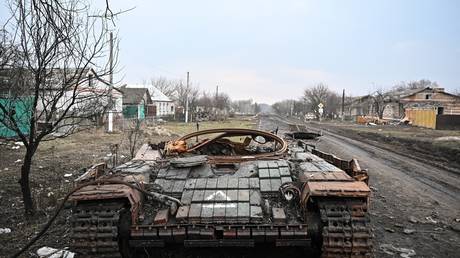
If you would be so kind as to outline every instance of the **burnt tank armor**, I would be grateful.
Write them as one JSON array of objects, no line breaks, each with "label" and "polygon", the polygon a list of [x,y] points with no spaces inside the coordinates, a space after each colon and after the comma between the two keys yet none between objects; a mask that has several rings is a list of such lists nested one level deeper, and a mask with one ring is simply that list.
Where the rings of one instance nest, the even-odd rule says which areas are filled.
[{"label": "burnt tank armor", "polygon": [[306,134],[292,134],[282,138],[269,132],[246,129],[217,129],[196,132],[164,144],[144,144],[131,161],[112,169],[107,169],[104,164],[95,165],[77,180],[79,184],[97,180],[98,184],[87,186],[76,192],[69,198],[72,205],[72,248],[82,257],[132,257],[136,249],[143,248],[163,249],[169,246],[180,246],[184,248],[207,247],[254,247],[260,245],[270,245],[276,247],[297,247],[311,246],[319,251],[322,257],[372,257],[371,235],[367,213],[370,193],[367,172],[361,169],[355,159],[348,161],[317,150],[304,140],[292,137]]}]

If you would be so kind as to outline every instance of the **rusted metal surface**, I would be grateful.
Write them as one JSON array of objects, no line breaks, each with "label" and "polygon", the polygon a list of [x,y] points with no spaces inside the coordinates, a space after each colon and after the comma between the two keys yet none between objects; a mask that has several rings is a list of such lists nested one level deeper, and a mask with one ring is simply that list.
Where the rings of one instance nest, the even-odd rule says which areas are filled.
[{"label": "rusted metal surface", "polygon": [[69,201],[78,202],[90,201],[99,200],[103,200],[110,201],[116,199],[127,199],[131,205],[132,219],[133,222],[137,221],[140,207],[141,205],[142,195],[136,190],[125,185],[115,184],[102,184],[100,185],[95,185],[87,186],[76,192],[69,197]]},{"label": "rusted metal surface", "polygon": [[135,156],[133,160],[152,161],[153,161],[157,160],[161,158],[161,155],[159,151],[157,150],[153,150],[150,146],[149,144],[143,144],[139,150],[137,151]]},{"label": "rusted metal surface", "polygon": [[361,200],[351,200],[344,199],[340,200],[324,200],[319,202],[320,213],[323,226],[322,233],[322,258],[342,257],[361,258],[368,258],[372,257],[372,247],[371,234],[369,226],[369,219],[367,215],[367,206],[365,202]]},{"label": "rusted metal surface", "polygon": [[358,161],[355,159],[349,160],[351,161],[344,160],[339,158],[334,155],[328,153],[322,152],[316,149],[313,149],[312,152],[313,154],[318,156],[337,167],[343,170],[352,177],[359,181],[364,181],[367,185],[369,179],[367,171],[361,168]]},{"label": "rusted metal surface", "polygon": [[301,173],[300,172],[299,179],[301,182],[314,181],[341,181],[345,182],[354,181],[354,179],[343,171],[325,172],[318,173],[318,172],[305,171]]},{"label": "rusted metal surface", "polygon": [[120,216],[119,212],[124,208],[122,203],[105,202],[107,203],[93,204],[80,204],[74,209],[71,221],[73,228],[71,236],[71,247],[79,254],[79,257],[121,257],[118,241],[118,228]]},{"label": "rusted metal surface", "polygon": [[363,197],[367,198],[370,193],[370,189],[365,183],[356,181],[347,182],[335,181],[315,181],[311,182],[307,182],[304,186],[304,192],[307,191],[309,196],[317,196],[350,197]]},{"label": "rusted metal surface", "polygon": [[[259,243],[268,243],[278,247],[307,246],[315,234],[322,235],[323,257],[332,257],[336,254],[354,257],[367,251],[370,236],[365,234],[369,226],[359,218],[365,217],[370,190],[366,183],[368,179],[367,172],[361,168],[356,160],[347,161],[317,150],[311,152],[297,143],[302,141],[284,140],[276,135],[263,131],[243,129],[216,129],[192,133],[166,145],[143,145],[134,160],[113,169],[105,175],[106,170],[95,167],[82,178],[86,179],[118,177],[122,182],[142,187],[135,190],[126,185],[115,182],[84,187],[69,198],[78,206],[98,202],[104,207],[118,200],[128,200],[122,203],[131,209],[131,223],[128,243],[133,247],[164,247],[174,243],[189,247],[217,247],[240,246],[251,247]],[[180,199],[170,205],[155,199],[147,200],[142,194],[150,195],[143,189],[153,189],[168,199]],[[214,155],[203,150],[213,144],[232,149],[231,155]],[[121,249],[121,244],[115,245],[119,233],[116,229],[109,235],[100,234],[112,239],[110,253]],[[80,231],[75,232],[82,232],[82,244],[95,235],[90,232],[104,229],[91,228]],[[119,208],[114,208],[110,213],[112,225],[118,225],[124,221],[118,221]],[[102,221],[104,216],[96,207],[91,216]],[[346,223],[353,223],[352,240],[348,240],[349,235]],[[196,136],[211,135],[209,139],[196,143]],[[263,136],[269,147],[255,140],[257,136]],[[342,214],[334,215],[331,207],[342,208]],[[250,141],[255,141],[261,148],[250,149]],[[232,142],[227,137],[240,137],[240,142]],[[75,219],[81,223],[84,216],[76,215]],[[352,241],[352,250],[347,249]],[[249,155],[238,155],[247,151]],[[105,251],[100,245],[97,250]],[[340,227],[341,232],[334,232]],[[297,131],[303,129],[296,126]]]},{"label": "rusted metal surface", "polygon": [[76,179],[75,178],[75,182],[80,183],[90,180],[94,180],[103,175],[104,173],[107,169],[107,164],[105,163],[101,163],[93,165],[91,168],[90,168],[83,174]]},{"label": "rusted metal surface", "polygon": [[[168,144],[167,151],[169,153],[177,153],[192,152],[215,141],[224,137],[247,136],[251,136],[254,138],[258,136],[265,137],[267,142],[274,141],[279,145],[277,150],[272,152],[267,153],[263,153],[252,155],[248,155],[247,159],[254,159],[266,157],[270,157],[284,154],[287,149],[287,143],[283,139],[276,135],[268,132],[257,130],[249,129],[227,128],[223,128],[221,129],[216,129],[204,130],[192,133],[184,136]],[[211,139],[207,139],[199,143],[192,147],[187,148],[186,141],[190,139],[194,139],[199,136],[207,135],[211,135],[214,134],[219,134]],[[237,155],[239,156],[220,156],[208,157],[216,162],[220,159],[230,160],[232,159],[236,160],[245,159],[245,156]]]}]

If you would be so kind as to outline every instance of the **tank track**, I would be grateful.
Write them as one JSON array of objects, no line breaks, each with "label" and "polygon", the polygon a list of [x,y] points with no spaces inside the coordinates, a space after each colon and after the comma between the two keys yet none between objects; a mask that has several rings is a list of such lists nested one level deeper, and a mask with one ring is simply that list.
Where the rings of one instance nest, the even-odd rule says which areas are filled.
[{"label": "tank track", "polygon": [[364,201],[356,200],[326,200],[318,203],[322,225],[322,258],[344,257],[357,258],[372,257],[372,249],[371,234],[369,224],[369,220],[367,212],[367,206]]},{"label": "tank track", "polygon": [[124,203],[117,203],[86,203],[79,204],[73,209],[71,222],[72,226],[72,231],[71,238],[72,242],[71,247],[74,251],[78,253],[77,257],[122,257],[120,253],[118,239],[118,228],[120,216],[120,211],[124,208]]}]

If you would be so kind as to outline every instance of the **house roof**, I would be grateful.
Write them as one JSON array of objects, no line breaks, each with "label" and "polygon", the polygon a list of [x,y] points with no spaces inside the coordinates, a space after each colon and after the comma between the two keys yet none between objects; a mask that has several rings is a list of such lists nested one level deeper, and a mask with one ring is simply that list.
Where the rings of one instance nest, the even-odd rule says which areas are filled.
[{"label": "house roof", "polygon": [[[403,96],[400,98],[407,98],[414,95],[418,93],[420,93],[424,91],[435,91],[436,93],[436,88],[429,87],[425,87],[425,88],[418,89],[415,91],[409,94]],[[442,91],[437,91],[437,93],[440,93],[448,95],[456,98],[460,98],[460,96],[446,92],[445,92],[443,88],[442,87]]]},{"label": "house roof", "polygon": [[[42,90],[66,90],[67,86],[73,87],[77,82],[82,83],[88,81],[88,76],[92,75],[94,79],[107,86],[111,84],[105,80],[91,68],[54,68],[46,70],[46,80],[40,88]],[[14,83],[29,81],[33,81],[33,74],[29,69],[15,68],[4,68],[0,70],[0,91],[7,91],[19,86]],[[25,85],[21,85],[23,89],[32,89],[33,85],[21,83]],[[63,85],[64,79],[66,85],[64,89]]]},{"label": "house roof", "polygon": [[123,104],[141,104],[146,93],[148,99],[150,98],[150,94],[146,88],[129,88],[124,86],[120,89],[123,94]]},{"label": "house roof", "polygon": [[172,102],[173,101],[162,92],[159,89],[152,85],[136,84],[127,84],[126,87],[129,88],[143,88],[148,89],[151,97],[152,101],[168,102]]},{"label": "house roof", "polygon": [[152,86],[149,87],[149,89],[151,92],[151,96],[153,101],[162,101],[169,102],[173,101],[162,92],[158,89],[152,85]]}]

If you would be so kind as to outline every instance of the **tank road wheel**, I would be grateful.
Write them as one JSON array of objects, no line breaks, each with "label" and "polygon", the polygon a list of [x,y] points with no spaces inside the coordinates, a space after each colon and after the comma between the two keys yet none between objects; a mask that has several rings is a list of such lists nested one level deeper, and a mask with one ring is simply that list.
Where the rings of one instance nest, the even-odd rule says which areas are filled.
[{"label": "tank road wheel", "polygon": [[315,253],[315,258],[317,254],[321,253],[322,239],[322,228],[323,228],[319,211],[317,208],[311,209],[312,211],[307,212],[306,219],[306,220],[308,224],[308,235],[310,236],[311,242],[311,247]]},{"label": "tank road wheel", "polygon": [[120,211],[120,219],[118,229],[118,237],[120,252],[121,253],[123,258],[132,258],[132,251],[129,245],[130,232],[130,228],[132,224],[132,220],[131,213],[130,209],[125,207],[124,209]]},{"label": "tank road wheel", "polygon": [[371,235],[366,203],[360,200],[343,200],[339,199],[327,200],[318,200],[318,207],[321,219],[322,229],[322,245],[321,249],[322,253],[321,258],[341,257],[362,258],[372,257],[372,250]]},{"label": "tank road wheel", "polygon": [[[102,202],[96,203],[94,202],[80,203],[72,209],[71,225],[72,223],[71,246],[73,251],[77,252],[77,257],[131,257],[124,255],[129,255],[128,239],[129,235],[129,225],[126,230],[126,225],[131,223],[131,218],[125,215],[127,209],[125,203],[121,201],[119,202]],[[124,221],[128,217],[128,221]]]}]

